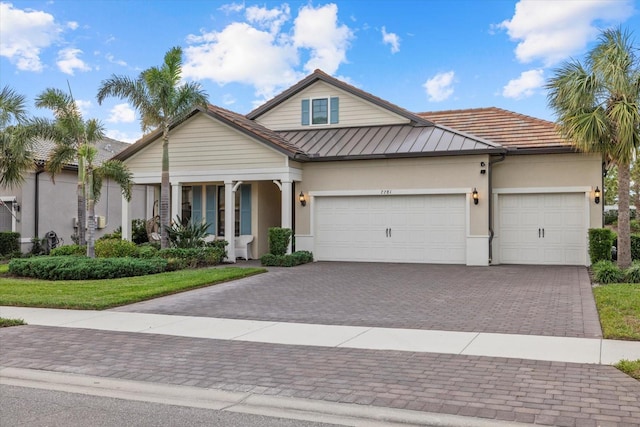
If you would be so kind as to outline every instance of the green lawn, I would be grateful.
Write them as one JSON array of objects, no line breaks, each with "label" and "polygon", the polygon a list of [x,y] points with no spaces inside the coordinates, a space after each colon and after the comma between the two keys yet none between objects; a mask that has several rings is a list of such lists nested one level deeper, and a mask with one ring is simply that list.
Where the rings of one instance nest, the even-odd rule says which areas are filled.
[{"label": "green lawn", "polygon": [[609,339],[632,340],[640,341],[640,284],[609,284],[596,287],[593,290],[603,332],[604,338]]},{"label": "green lawn", "polygon": [[150,299],[187,290],[237,279],[265,272],[264,268],[248,268],[226,267],[228,268],[190,269],[152,275],[116,279],[76,281],[50,281],[9,277],[0,277],[0,305],[78,309],[93,309],[100,310]]},{"label": "green lawn", "polygon": [[614,366],[621,371],[638,380],[640,380],[640,359],[636,360],[623,360],[616,364]]}]

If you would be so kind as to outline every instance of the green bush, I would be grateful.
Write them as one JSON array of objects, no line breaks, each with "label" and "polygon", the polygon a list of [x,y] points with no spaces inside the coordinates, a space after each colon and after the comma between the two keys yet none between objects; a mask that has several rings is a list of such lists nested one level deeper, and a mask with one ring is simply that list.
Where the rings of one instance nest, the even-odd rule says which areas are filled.
[{"label": "green bush", "polygon": [[134,256],[138,258],[142,258],[146,259],[151,258],[158,256],[159,249],[155,246],[148,243],[144,243],[136,247],[136,251]]},{"label": "green bush", "polygon": [[19,276],[30,277],[46,280],[74,280],[107,279],[154,274],[166,271],[167,261],[160,258],[144,259],[128,258],[85,258],[74,256],[60,256],[54,257],[44,256],[25,259],[14,259],[9,264],[9,273]]},{"label": "green bush", "polygon": [[177,248],[198,248],[204,246],[205,244],[203,239],[209,235],[208,230],[210,224],[204,223],[195,223],[188,221],[184,226],[180,217],[177,217],[177,221],[170,226],[165,228],[165,232],[167,232],[167,237],[172,247]]},{"label": "green bush", "polygon": [[640,260],[640,234],[633,234],[630,236],[631,248],[631,254],[632,260]]},{"label": "green bush", "polygon": [[74,244],[75,245],[67,245],[58,247],[51,250],[50,253],[51,256],[86,256],[87,249],[86,246],[82,246]]},{"label": "green bush", "polygon": [[604,212],[604,224],[607,225],[611,225],[617,222],[618,213],[617,210],[609,210]]},{"label": "green bush", "polygon": [[195,268],[216,265],[222,261],[224,253],[224,250],[217,247],[204,247],[200,248],[169,248],[163,249],[158,252],[158,256],[168,260],[170,265],[169,268],[175,270],[186,268]]},{"label": "green bush", "polygon": [[594,264],[602,260],[610,261],[612,256],[612,249],[615,238],[615,233],[609,229],[603,228],[599,228],[597,229],[589,229],[589,251],[591,263]]},{"label": "green bush", "polygon": [[126,240],[114,239],[105,239],[99,240],[95,243],[95,252],[97,258],[102,258],[132,257],[136,255],[137,248],[135,243]]},{"label": "green bush", "polygon": [[269,253],[262,256],[260,259],[263,266],[273,266],[290,267],[307,263],[313,261],[313,256],[311,252],[305,251],[297,251],[293,253],[286,255],[274,255]]},{"label": "green bush", "polygon": [[20,242],[19,244],[20,237],[20,233],[10,232],[0,232],[0,256],[12,255],[20,251]]},{"label": "green bush", "polygon": [[631,266],[627,269],[625,271],[625,276],[624,281],[630,283],[640,283],[640,262],[638,261],[634,261]]},{"label": "green bush", "polygon": [[133,219],[132,222],[131,235],[131,239],[134,243],[139,245],[148,242],[148,236],[146,227],[147,221],[143,219]]},{"label": "green bush", "polygon": [[206,243],[207,248],[208,247],[215,248],[221,252],[221,260],[222,260],[227,257],[227,253],[226,246],[228,245],[228,241],[224,240],[216,240]]},{"label": "green bush", "polygon": [[292,230],[288,228],[272,227],[268,229],[269,253],[278,256],[283,256],[286,254],[290,241],[292,234]]},{"label": "green bush", "polygon": [[623,281],[625,274],[616,264],[610,261],[602,260],[592,265],[592,269],[594,277],[597,282],[602,284],[619,283]]},{"label": "green bush", "polygon": [[119,226],[111,233],[104,234],[103,236],[98,239],[98,241],[103,240],[111,240],[122,239],[122,230],[121,226]]}]

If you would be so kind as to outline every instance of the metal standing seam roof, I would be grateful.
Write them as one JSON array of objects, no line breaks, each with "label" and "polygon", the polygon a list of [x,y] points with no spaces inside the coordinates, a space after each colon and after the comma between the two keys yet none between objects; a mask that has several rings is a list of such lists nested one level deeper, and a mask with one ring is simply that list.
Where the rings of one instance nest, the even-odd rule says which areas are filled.
[{"label": "metal standing seam roof", "polygon": [[394,125],[303,130],[278,131],[277,133],[304,152],[313,160],[332,160],[337,159],[443,155],[470,154],[482,152],[501,152],[505,151],[500,145],[452,130],[442,126],[420,126],[408,124]]}]

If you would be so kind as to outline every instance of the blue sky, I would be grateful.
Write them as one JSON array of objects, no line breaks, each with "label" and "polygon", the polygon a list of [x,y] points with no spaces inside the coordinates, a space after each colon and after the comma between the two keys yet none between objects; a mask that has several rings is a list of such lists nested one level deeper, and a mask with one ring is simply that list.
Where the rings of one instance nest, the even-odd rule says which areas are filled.
[{"label": "blue sky", "polygon": [[[412,0],[381,0],[293,1],[111,0],[0,1],[0,86],[8,85],[27,97],[30,102],[48,86],[67,90],[67,81],[86,118],[100,118],[112,138],[133,142],[142,135],[137,116],[125,100],[110,98],[98,106],[95,96],[101,81],[114,74],[136,77],[142,69],[161,64],[166,51],[175,45],[184,48],[184,79],[199,81],[208,93],[210,102],[240,113],[246,113],[318,68],[366,91],[414,112],[495,106],[553,121],[543,86],[555,67],[572,57],[580,59],[593,44],[600,30],[620,25],[634,33],[637,46],[640,42],[640,18],[636,0]],[[31,109],[32,114],[46,116],[46,111]]]}]

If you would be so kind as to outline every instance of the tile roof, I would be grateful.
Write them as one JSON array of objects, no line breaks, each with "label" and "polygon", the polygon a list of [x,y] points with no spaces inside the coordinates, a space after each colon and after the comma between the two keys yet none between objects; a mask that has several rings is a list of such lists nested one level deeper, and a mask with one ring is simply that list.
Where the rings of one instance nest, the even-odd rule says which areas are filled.
[{"label": "tile roof", "polygon": [[494,107],[482,108],[427,112],[417,113],[421,117],[443,125],[487,139],[510,149],[535,148],[570,148],[572,144],[558,133],[553,122],[548,121]]},{"label": "tile roof", "polygon": [[[98,165],[111,158],[131,145],[131,144],[106,137],[95,144],[98,150],[96,157],[96,161]],[[44,164],[55,146],[54,142],[47,140],[41,140],[36,143],[34,151],[34,158],[37,164]],[[74,159],[75,160],[67,165],[70,167],[77,167],[77,159]]]}]

